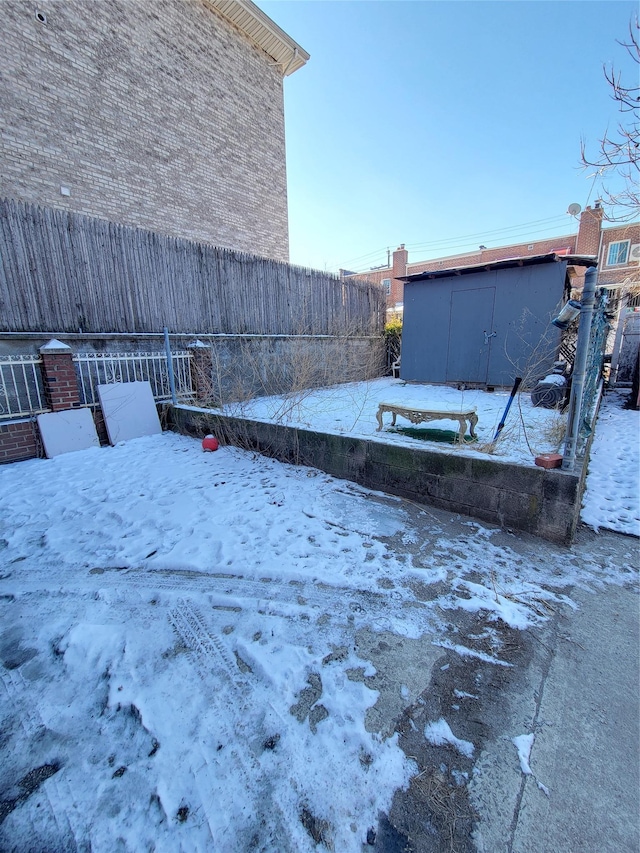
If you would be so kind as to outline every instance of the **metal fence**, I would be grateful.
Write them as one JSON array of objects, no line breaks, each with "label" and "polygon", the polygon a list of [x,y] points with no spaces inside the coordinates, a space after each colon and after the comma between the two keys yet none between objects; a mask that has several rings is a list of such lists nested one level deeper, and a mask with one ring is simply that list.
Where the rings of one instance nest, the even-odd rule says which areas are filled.
[{"label": "metal fence", "polygon": [[608,306],[608,310],[612,315],[617,316],[622,307],[630,309],[640,308],[640,293],[633,290],[626,290],[622,288],[606,288],[609,301]]},{"label": "metal fence", "polygon": [[[81,401],[86,406],[95,407],[99,405],[97,386],[122,382],[149,381],[155,401],[162,402],[171,400],[171,391],[167,365],[167,356],[162,352],[140,352],[136,353],[91,353],[79,354],[74,357]],[[172,362],[177,398],[184,403],[195,400],[191,369],[191,355],[187,350],[172,352]]]},{"label": "metal fence", "polygon": [[27,416],[48,411],[45,398],[41,369],[40,370],[41,358],[35,355],[0,356],[0,420]]},{"label": "metal fence", "polygon": [[606,290],[600,288],[596,293],[591,325],[590,337],[581,409],[582,414],[577,446],[578,453],[582,453],[586,442],[592,430],[595,413],[603,378],[604,354],[608,331],[610,326],[609,313],[609,299]]}]

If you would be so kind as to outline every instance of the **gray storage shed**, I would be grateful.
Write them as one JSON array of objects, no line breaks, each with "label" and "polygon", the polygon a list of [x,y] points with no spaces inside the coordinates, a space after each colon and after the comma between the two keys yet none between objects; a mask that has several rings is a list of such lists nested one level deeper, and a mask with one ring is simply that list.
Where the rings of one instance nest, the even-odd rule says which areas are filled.
[{"label": "gray storage shed", "polygon": [[405,284],[400,379],[416,382],[462,384],[471,387],[510,387],[516,376],[526,376],[533,383],[550,372],[558,354],[562,332],[551,323],[568,297],[570,288],[568,267],[597,266],[597,259],[591,256],[560,255],[552,254],[510,259],[444,270],[429,270],[400,278]]}]

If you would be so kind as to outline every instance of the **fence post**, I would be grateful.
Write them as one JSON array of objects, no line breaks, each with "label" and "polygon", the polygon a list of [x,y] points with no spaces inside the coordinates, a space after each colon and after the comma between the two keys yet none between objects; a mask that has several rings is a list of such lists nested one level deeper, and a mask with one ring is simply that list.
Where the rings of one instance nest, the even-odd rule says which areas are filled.
[{"label": "fence post", "polygon": [[581,300],[581,308],[574,366],[572,380],[567,428],[562,466],[562,470],[569,471],[573,470],[575,463],[582,408],[583,396],[586,374],[587,359],[589,350],[594,302],[597,277],[597,268],[592,267],[587,270]]},{"label": "fence post", "polygon": [[42,359],[43,376],[45,397],[48,407],[54,412],[80,407],[81,405],[78,383],[71,348],[57,339],[53,339],[39,349]]},{"label": "fence post", "polygon": [[170,345],[168,328],[164,326],[164,334],[165,350],[166,354],[168,375],[172,400],[173,406],[177,405],[177,399],[173,366],[172,355]]},{"label": "fence post", "polygon": [[197,402],[211,405],[213,401],[212,384],[212,348],[201,341],[197,339],[188,344],[187,348],[191,354],[191,376]]}]

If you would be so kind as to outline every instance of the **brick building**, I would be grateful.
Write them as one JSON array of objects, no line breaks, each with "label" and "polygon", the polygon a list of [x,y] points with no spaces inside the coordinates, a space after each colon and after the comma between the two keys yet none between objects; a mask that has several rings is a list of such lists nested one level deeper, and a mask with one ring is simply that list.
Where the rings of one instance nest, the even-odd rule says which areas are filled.
[{"label": "brick building", "polygon": [[71,211],[285,261],[289,261],[283,94],[283,79],[304,64],[310,56],[249,0],[103,0],[91,3],[80,0],[5,0],[2,5],[3,35],[0,45],[0,196]]},{"label": "brick building", "polygon": [[[427,271],[444,270],[515,258],[530,257],[548,254],[594,256],[598,258],[598,283],[613,290],[640,294],[640,223],[606,225],[603,220],[603,209],[597,201],[594,207],[588,207],[581,213],[577,233],[563,236],[491,248],[480,247],[475,251],[422,261],[409,263],[407,250],[403,244],[392,253],[391,266],[362,273],[358,277],[380,283],[385,289],[388,314],[402,314],[404,282],[396,280],[398,276],[412,275]],[[574,267],[571,271],[574,290],[580,291],[584,280],[584,267]]]}]

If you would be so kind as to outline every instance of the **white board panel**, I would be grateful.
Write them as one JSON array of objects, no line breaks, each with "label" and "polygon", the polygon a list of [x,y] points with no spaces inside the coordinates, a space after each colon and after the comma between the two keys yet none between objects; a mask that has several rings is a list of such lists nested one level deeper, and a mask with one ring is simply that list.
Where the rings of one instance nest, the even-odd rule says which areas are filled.
[{"label": "white board panel", "polygon": [[99,440],[91,413],[88,408],[80,408],[58,412],[46,413],[36,416],[47,458],[51,458],[61,454],[100,446]]},{"label": "white board panel", "polygon": [[153,395],[149,381],[118,383],[97,386],[98,393],[110,442],[113,446],[119,442],[143,436],[161,433],[161,428]]}]

